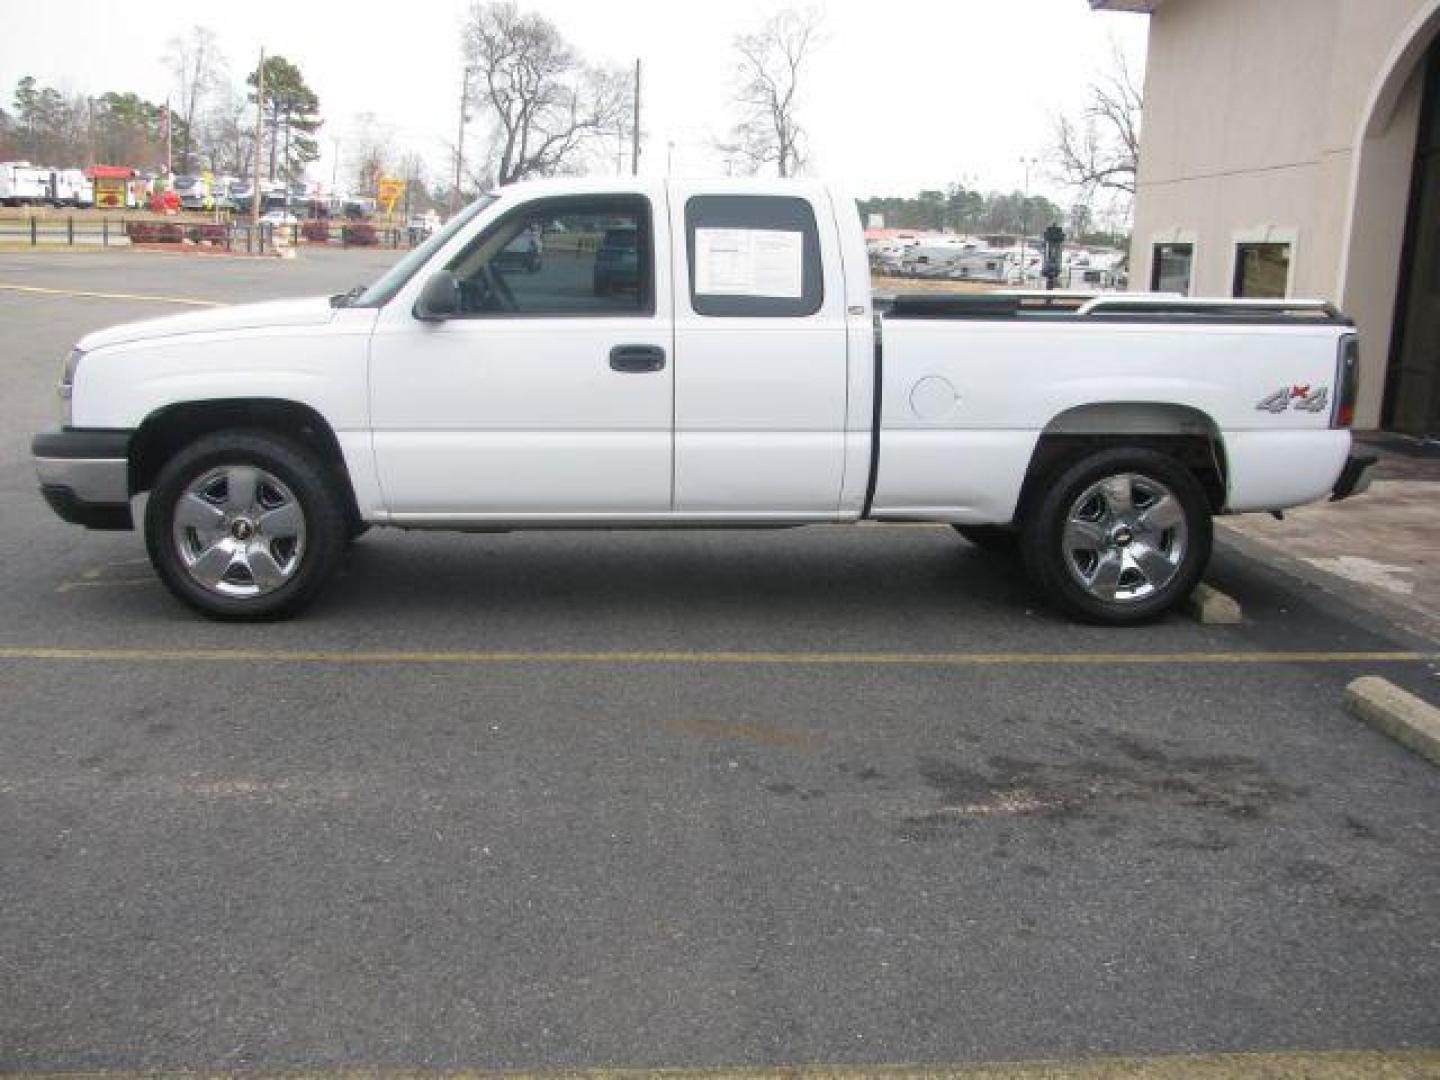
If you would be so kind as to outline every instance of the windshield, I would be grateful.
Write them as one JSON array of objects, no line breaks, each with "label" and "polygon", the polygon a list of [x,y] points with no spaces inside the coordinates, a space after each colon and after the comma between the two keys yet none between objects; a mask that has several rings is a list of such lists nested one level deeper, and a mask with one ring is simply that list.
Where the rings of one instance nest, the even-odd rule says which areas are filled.
[{"label": "windshield", "polygon": [[456,215],[443,227],[393,265],[385,274],[356,297],[348,306],[361,307],[378,307],[388,302],[433,255],[437,251],[487,207],[496,201],[497,195],[482,195]]}]

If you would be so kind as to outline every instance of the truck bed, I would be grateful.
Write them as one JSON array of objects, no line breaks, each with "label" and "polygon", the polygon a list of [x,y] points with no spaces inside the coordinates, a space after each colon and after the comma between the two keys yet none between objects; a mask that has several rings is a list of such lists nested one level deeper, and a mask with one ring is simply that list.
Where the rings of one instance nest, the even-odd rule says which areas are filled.
[{"label": "truck bed", "polygon": [[988,293],[907,293],[875,295],[876,312],[888,319],[1069,321],[1258,324],[1353,325],[1352,321],[1327,302],[1310,300],[1200,299],[1149,294],[1101,294],[1068,292],[1000,291]]}]

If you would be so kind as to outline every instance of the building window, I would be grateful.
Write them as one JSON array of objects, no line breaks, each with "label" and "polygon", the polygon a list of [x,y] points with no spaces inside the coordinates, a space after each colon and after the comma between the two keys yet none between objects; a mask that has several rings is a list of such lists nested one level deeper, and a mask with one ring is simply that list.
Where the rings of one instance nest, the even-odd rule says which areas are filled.
[{"label": "building window", "polygon": [[1287,296],[1292,246],[1288,243],[1262,242],[1244,242],[1236,245],[1235,270],[1232,295],[1237,298],[1282,299]]},{"label": "building window", "polygon": [[1194,255],[1194,245],[1190,243],[1168,243],[1154,245],[1150,289],[1157,292],[1177,293],[1184,296],[1190,296]]}]

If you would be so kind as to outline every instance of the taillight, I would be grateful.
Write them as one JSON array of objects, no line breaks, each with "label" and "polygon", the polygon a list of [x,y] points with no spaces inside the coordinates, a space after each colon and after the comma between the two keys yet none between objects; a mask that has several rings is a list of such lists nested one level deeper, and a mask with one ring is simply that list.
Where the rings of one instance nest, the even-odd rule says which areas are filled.
[{"label": "taillight", "polygon": [[1353,424],[1359,390],[1360,366],[1359,335],[1347,334],[1340,338],[1338,363],[1337,367],[1335,400],[1331,421],[1331,428],[1350,428]]}]

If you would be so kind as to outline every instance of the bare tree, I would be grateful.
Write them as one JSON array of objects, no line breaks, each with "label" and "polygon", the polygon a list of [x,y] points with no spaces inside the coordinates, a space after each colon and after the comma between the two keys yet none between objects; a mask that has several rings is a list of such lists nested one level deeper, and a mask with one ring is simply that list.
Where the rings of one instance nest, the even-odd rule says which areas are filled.
[{"label": "bare tree", "polygon": [[465,62],[473,72],[472,100],[492,124],[493,175],[499,184],[578,170],[593,144],[614,132],[629,108],[629,80],[621,73],[589,66],[563,38],[554,24],[538,14],[523,12],[511,1],[474,2],[464,25]]},{"label": "bare tree", "polygon": [[396,164],[396,173],[406,181],[403,210],[404,216],[408,219],[412,212],[432,209],[433,201],[428,189],[428,168],[424,155],[412,150],[401,155]]},{"label": "bare tree", "polygon": [[820,10],[812,8],[803,10],[785,9],[770,17],[757,32],[736,36],[736,102],[741,113],[728,138],[718,144],[731,166],[752,174],[773,163],[780,177],[794,176],[806,165],[805,132],[798,119],[799,86],[803,65],[819,42]]},{"label": "bare tree", "polygon": [[1118,45],[1112,45],[1112,64],[1110,70],[1090,85],[1088,102],[1078,116],[1058,115],[1056,119],[1055,142],[1052,155],[1059,179],[1084,193],[1087,200],[1103,191],[1127,200],[1135,195],[1139,154],[1139,143],[1143,99],[1125,55]]},{"label": "bare tree", "polygon": [[381,122],[373,112],[362,112],[354,116],[346,142],[349,180],[355,192],[372,196],[376,194],[380,178],[390,174],[394,161],[393,147],[395,134],[392,127]]},{"label": "bare tree", "polygon": [[168,44],[165,61],[175,77],[178,92],[181,142],[180,155],[181,171],[192,171],[197,120],[205,98],[225,82],[225,59],[217,44],[214,32],[207,27],[195,25],[186,34],[172,38]]},{"label": "bare tree", "polygon": [[247,176],[253,171],[254,135],[253,108],[231,83],[224,81],[217,86],[197,121],[195,132],[199,155],[207,162],[210,170],[217,174]]}]

